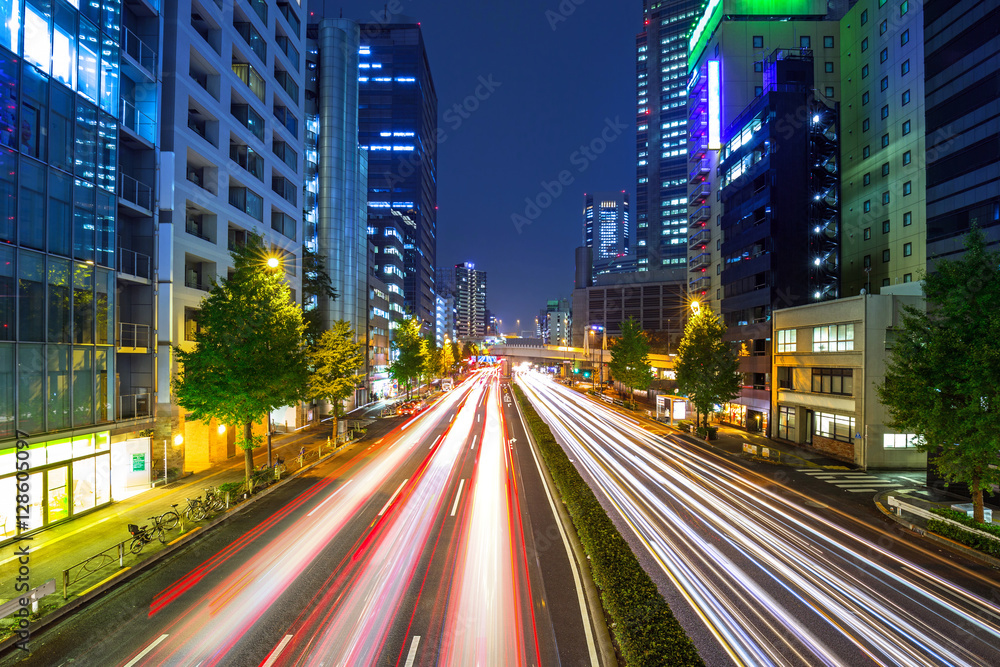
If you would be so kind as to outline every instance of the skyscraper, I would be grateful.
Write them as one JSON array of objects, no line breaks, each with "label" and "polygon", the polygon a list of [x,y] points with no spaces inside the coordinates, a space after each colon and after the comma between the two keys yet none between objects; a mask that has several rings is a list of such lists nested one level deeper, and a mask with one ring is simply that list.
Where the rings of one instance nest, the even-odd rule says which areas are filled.
[{"label": "skyscraper", "polygon": [[[434,271],[436,264],[436,244],[437,98],[419,23],[403,15],[389,15],[384,22],[361,24],[359,77],[360,127],[359,141],[368,151],[368,219],[369,235],[378,250],[378,269],[391,294],[403,294],[403,307],[430,327],[435,320]],[[392,310],[393,319],[399,319],[403,313]]]},{"label": "skyscraper", "polygon": [[[629,213],[629,198],[627,192],[607,192],[585,193],[583,212],[583,238],[585,247],[593,248],[593,275],[598,275],[616,270],[616,265],[629,264],[624,260],[632,254],[631,227]],[[634,271],[634,265],[627,267]]]},{"label": "skyscraper", "polygon": [[485,337],[487,324],[486,317],[487,279],[485,271],[476,270],[474,264],[470,262],[455,265],[455,283],[456,287],[455,306],[455,327],[459,339],[480,338]]},{"label": "skyscraper", "polygon": [[[0,531],[0,541],[45,528],[125,496],[124,471],[149,476],[153,455],[147,430],[152,427],[155,403],[155,218],[160,205],[157,188],[158,107],[161,88],[161,18],[153,4],[133,2],[39,3],[0,0],[0,459],[11,462],[0,470],[0,506],[9,517]],[[27,520],[12,521],[17,482],[13,465],[16,436],[30,444]]]},{"label": "skyscraper", "polygon": [[636,255],[638,272],[650,272],[649,280],[682,280],[686,263],[688,158],[687,151],[687,38],[699,14],[701,0],[643,0],[643,29],[636,37],[637,125]]},{"label": "skyscraper", "polygon": [[[216,278],[226,277],[233,264],[229,249],[244,244],[249,234],[258,232],[272,252],[281,256],[284,274],[297,298],[302,294],[304,143],[305,26],[298,8],[287,2],[228,2],[222,8],[202,0],[181,0],[164,4],[164,68],[172,74],[164,79],[161,168],[170,187],[160,195],[158,302],[161,353],[158,358],[160,424],[183,435],[184,469],[197,471],[237,454],[234,428],[219,430],[217,424],[184,419],[184,412],[171,401],[170,382],[177,368],[167,345],[191,348],[198,328],[198,310]],[[300,416],[295,405],[275,411],[274,421],[296,424]]]}]

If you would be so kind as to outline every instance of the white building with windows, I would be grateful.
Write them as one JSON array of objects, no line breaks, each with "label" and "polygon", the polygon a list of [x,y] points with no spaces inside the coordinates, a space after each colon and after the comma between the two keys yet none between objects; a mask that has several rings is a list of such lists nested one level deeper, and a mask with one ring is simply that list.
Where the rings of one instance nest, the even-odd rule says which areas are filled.
[{"label": "white building with windows", "polygon": [[834,301],[778,310],[773,313],[772,410],[775,420],[771,434],[773,438],[816,449],[831,457],[869,469],[922,469],[926,467],[926,455],[915,450],[912,434],[898,433],[886,425],[889,415],[878,399],[875,387],[884,380],[887,359],[896,333],[902,326],[903,306],[923,307],[924,301],[918,282],[882,289],[879,295],[865,294]]}]

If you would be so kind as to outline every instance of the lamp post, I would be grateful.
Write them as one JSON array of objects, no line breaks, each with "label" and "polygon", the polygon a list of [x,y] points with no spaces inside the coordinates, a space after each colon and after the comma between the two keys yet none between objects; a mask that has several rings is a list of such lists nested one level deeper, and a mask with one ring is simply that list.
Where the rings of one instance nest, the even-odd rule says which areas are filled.
[{"label": "lamp post", "polygon": [[[267,464],[268,468],[272,468],[272,424],[271,413],[269,411],[267,417]],[[280,267],[281,262],[277,256],[269,256],[266,261],[266,266],[272,270],[276,270]]]}]

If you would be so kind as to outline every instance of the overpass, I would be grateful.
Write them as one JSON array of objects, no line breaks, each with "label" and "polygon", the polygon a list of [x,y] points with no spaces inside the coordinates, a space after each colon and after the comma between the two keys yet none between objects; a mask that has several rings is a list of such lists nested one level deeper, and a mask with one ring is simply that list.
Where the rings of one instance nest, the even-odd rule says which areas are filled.
[{"label": "overpass", "polygon": [[[496,345],[489,348],[490,355],[505,358],[515,364],[522,362],[539,363],[545,365],[554,365],[566,363],[595,367],[599,362],[605,365],[609,364],[611,360],[611,352],[607,350],[548,345],[519,345],[507,343],[503,345]],[[649,354],[651,368],[658,370],[672,370],[674,364],[672,356],[657,354]]]}]

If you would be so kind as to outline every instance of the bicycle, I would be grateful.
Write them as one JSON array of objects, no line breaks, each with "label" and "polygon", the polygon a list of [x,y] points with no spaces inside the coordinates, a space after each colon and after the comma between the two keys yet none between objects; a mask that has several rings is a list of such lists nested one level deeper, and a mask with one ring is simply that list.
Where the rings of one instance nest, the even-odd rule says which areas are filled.
[{"label": "bicycle", "polygon": [[206,518],[207,514],[207,509],[199,498],[192,499],[187,497],[187,507],[185,507],[184,512],[185,516],[186,516],[194,521],[200,521]]},{"label": "bicycle", "polygon": [[[133,554],[137,555],[141,552],[145,545],[152,542],[155,536],[162,543],[166,543],[166,538],[165,531],[162,525],[157,522],[152,529],[145,525],[140,528],[135,524],[128,524],[129,533],[133,536],[129,549]],[[157,521],[160,517],[151,517],[150,520]]]},{"label": "bicycle", "polygon": [[179,515],[176,510],[179,504],[171,504],[172,510],[168,510],[157,517],[151,517],[157,527],[161,526],[165,530],[172,530],[178,526],[180,519]]},{"label": "bicycle", "polygon": [[225,509],[225,498],[221,495],[217,493],[215,488],[205,488],[205,499],[202,504],[210,511],[218,512]]}]

